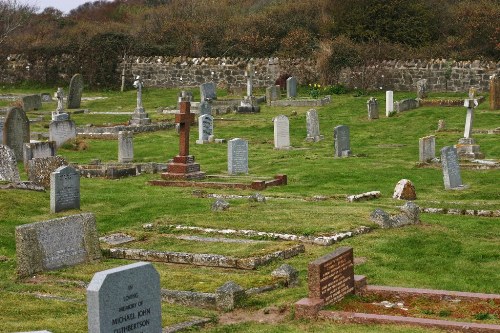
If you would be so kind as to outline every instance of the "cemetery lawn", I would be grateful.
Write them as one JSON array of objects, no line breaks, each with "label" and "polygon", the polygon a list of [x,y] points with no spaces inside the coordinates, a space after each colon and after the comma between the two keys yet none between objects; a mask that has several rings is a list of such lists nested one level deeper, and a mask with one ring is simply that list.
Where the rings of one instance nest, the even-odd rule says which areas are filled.
[{"label": "cemetery lawn", "polygon": [[[300,284],[293,288],[282,288],[247,298],[240,311],[255,313],[270,308],[284,309],[279,323],[247,323],[224,320],[224,313],[163,303],[163,327],[188,320],[192,317],[211,317],[214,323],[202,331],[218,332],[441,332],[402,326],[366,325],[345,325],[292,319],[293,303],[307,296],[307,263],[342,246],[353,246],[355,257],[360,258],[354,273],[366,275],[369,284],[489,293],[500,293],[500,218],[442,214],[420,214],[421,224],[395,229],[380,229],[368,219],[370,214],[376,207],[395,215],[404,202],[392,199],[393,188],[400,179],[409,179],[415,184],[417,195],[415,203],[421,207],[479,210],[500,210],[499,170],[461,170],[463,182],[469,186],[462,191],[444,191],[441,168],[418,168],[418,138],[436,135],[436,153],[444,146],[455,145],[464,132],[465,107],[423,107],[385,118],[385,95],[378,92],[372,95],[379,100],[380,119],[368,121],[366,103],[369,96],[333,95],[331,104],[317,109],[323,142],[306,143],[305,115],[309,108],[270,108],[261,104],[261,114],[225,114],[215,116],[214,129],[216,138],[242,138],[249,141],[249,175],[227,178],[227,144],[196,145],[197,128],[192,128],[190,151],[205,172],[225,182],[232,181],[250,182],[255,179],[271,179],[277,174],[288,175],[288,185],[272,187],[260,192],[267,197],[266,203],[250,202],[245,198],[256,191],[227,189],[155,187],[146,182],[160,179],[159,174],[148,174],[115,180],[81,178],[81,211],[95,213],[99,236],[122,232],[134,235],[149,248],[173,251],[202,251],[206,253],[248,255],[259,251],[259,247],[229,243],[209,243],[175,240],[164,236],[186,234],[202,237],[234,237],[219,234],[171,230],[168,225],[182,225],[218,229],[251,230],[309,236],[331,235],[365,226],[372,228],[370,233],[355,236],[328,247],[306,244],[306,252],[285,261],[276,261],[252,271],[154,263],[160,274],[162,288],[206,292],[213,292],[230,279],[246,289],[273,284],[271,272],[285,262],[299,270]],[[126,260],[110,259],[44,273],[22,280],[16,278],[15,226],[78,213],[76,210],[50,214],[50,193],[0,189],[0,331],[10,332],[44,329],[55,332],[87,332],[85,288],[96,272],[134,262]],[[130,116],[109,114],[103,112],[133,112],[135,105],[135,91],[121,92],[84,92],[84,97],[100,96],[107,98],[82,101],[82,108],[99,114],[72,114],[77,126],[119,124],[125,123]],[[174,130],[134,134],[134,156],[136,162],[165,162],[178,153],[178,136]],[[115,140],[85,140],[82,150],[73,150],[68,146],[57,151],[68,161],[83,164],[99,158],[104,164],[117,162],[117,144]],[[157,108],[175,108],[178,90],[144,89],[144,105],[153,121],[173,121],[173,115],[156,113]],[[290,118],[291,150],[273,150],[273,118],[281,113]],[[350,127],[352,158],[333,158],[333,128],[341,123]],[[490,130],[500,127],[500,111],[489,111],[486,101],[475,110],[474,130]],[[500,160],[499,134],[473,133],[487,159]],[[30,119],[43,115],[44,122],[32,123],[31,131],[46,132],[51,112],[56,107],[53,101],[43,105],[41,110],[27,112]],[[213,212],[209,209],[214,201],[208,194],[239,196],[226,199],[231,206],[226,212]],[[379,190],[383,197],[372,201],[347,203],[344,196]],[[56,91],[42,87],[34,89],[0,90],[0,94]],[[260,237],[252,239],[267,241],[273,249],[287,247],[287,242]],[[477,321],[498,320],[498,315],[491,311]],[[434,94],[430,97],[464,98],[463,94]],[[438,119],[446,120],[446,131],[436,132]],[[396,93],[393,100],[414,97],[412,93]],[[153,223],[152,231],[144,231],[143,224]],[[27,179],[20,162],[21,178]]]}]

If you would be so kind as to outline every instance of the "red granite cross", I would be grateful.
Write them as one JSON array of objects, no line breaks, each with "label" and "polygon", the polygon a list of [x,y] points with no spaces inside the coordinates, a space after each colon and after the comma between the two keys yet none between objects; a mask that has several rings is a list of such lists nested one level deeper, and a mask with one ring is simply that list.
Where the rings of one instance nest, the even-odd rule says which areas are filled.
[{"label": "red granite cross", "polygon": [[181,101],[180,104],[180,113],[175,115],[175,122],[180,125],[180,129],[179,152],[179,156],[189,156],[189,136],[190,126],[194,121],[194,114],[190,113],[190,102]]}]

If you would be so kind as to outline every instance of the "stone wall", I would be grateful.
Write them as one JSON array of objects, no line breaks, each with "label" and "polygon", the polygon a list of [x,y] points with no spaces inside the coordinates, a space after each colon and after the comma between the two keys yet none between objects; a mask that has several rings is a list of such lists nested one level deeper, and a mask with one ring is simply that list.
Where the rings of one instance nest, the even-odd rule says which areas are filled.
[{"label": "stone wall", "polygon": [[[500,62],[470,61],[455,61],[443,59],[435,60],[392,60],[373,63],[365,67],[343,70],[340,76],[340,82],[352,88],[361,88],[371,90],[416,91],[416,81],[427,78],[430,91],[447,91],[468,92],[469,87],[474,86],[481,92],[488,92],[489,77],[494,74],[500,75]],[[155,56],[151,57],[131,56],[126,60],[126,78],[132,79],[136,75],[142,76],[146,86],[176,88],[198,87],[201,83],[213,81],[220,88],[240,89],[246,86],[245,71],[249,58],[209,58],[171,57]],[[266,87],[274,84],[279,76],[285,74],[296,76],[300,84],[317,83],[319,79],[314,59],[256,58],[254,62],[255,76],[253,82],[254,87]],[[53,77],[55,71],[59,71],[55,76],[62,80],[68,80],[75,73],[67,73],[70,67],[70,60],[63,57],[53,60],[59,63],[55,65],[31,63],[27,71],[28,62],[21,56],[12,56],[3,64],[5,68],[0,73],[0,82],[7,83],[30,79],[43,81],[47,74],[42,72],[49,67]],[[116,72],[116,83],[121,82],[121,66]]]}]

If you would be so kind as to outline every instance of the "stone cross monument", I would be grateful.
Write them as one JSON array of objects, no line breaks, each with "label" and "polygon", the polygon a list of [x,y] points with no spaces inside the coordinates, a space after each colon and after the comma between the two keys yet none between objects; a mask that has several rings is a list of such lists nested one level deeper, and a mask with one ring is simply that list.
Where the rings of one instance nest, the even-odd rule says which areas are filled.
[{"label": "stone cross monument", "polygon": [[69,114],[65,113],[64,110],[64,93],[63,89],[59,87],[56,91],[55,96],[57,100],[57,108],[55,112],[52,112],[52,120],[55,121],[60,121],[69,120]]},{"label": "stone cross monument", "polygon": [[197,162],[196,164],[194,156],[189,155],[189,139],[190,127],[194,120],[194,114],[190,112],[190,102],[184,101],[180,101],[180,113],[175,115],[175,121],[179,126],[179,154],[173,158],[173,161],[167,165],[167,171],[160,176],[164,179],[201,179],[205,177],[205,173],[200,171],[200,166]]},{"label": "stone cross monument", "polygon": [[147,125],[151,123],[151,119],[149,118],[147,113],[145,111],[142,101],[142,89],[144,85],[142,80],[140,76],[137,76],[134,82],[133,81],[133,85],[137,90],[137,105],[130,122],[131,125]]},{"label": "stone cross monument", "polygon": [[484,158],[484,154],[480,152],[480,148],[472,137],[472,132],[474,113],[474,108],[478,106],[478,102],[475,98],[475,88],[471,88],[469,91],[469,98],[464,101],[464,105],[467,109],[466,120],[464,132],[464,137],[460,139],[458,143],[455,147],[457,151],[459,157],[465,159],[473,159]]}]

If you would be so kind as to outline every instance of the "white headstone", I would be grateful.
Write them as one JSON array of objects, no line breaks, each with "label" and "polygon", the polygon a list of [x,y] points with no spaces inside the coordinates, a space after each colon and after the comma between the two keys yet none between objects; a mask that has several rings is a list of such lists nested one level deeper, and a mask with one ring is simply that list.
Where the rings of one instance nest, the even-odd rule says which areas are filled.
[{"label": "white headstone", "polygon": [[386,91],[386,116],[389,117],[389,116],[394,110],[394,104],[393,95],[393,91]]},{"label": "white headstone", "polygon": [[346,157],[351,155],[350,144],[350,131],[348,126],[343,125],[339,125],[334,128],[334,157]]},{"label": "white headstone", "polygon": [[51,121],[49,125],[49,141],[55,141],[57,147],[59,147],[67,141],[71,139],[76,138],[76,126],[74,120],[66,120],[62,121]]},{"label": "white headstone", "polygon": [[239,138],[235,138],[228,141],[228,174],[237,174],[241,173],[248,174],[248,141]]},{"label": "white headstone", "polygon": [[289,77],[286,81],[287,94],[287,98],[292,98],[297,97],[297,79],[294,77]]},{"label": "white headstone", "polygon": [[162,333],[161,310],[161,295],[159,274],[151,263],[139,262],[96,273],[87,288],[88,333]]},{"label": "white headstone", "polygon": [[457,151],[454,147],[448,146],[441,149],[441,159],[443,174],[443,178],[445,189],[452,189],[459,188],[463,186],[461,177]]},{"label": "white headstone", "polygon": [[199,137],[197,141],[196,142],[197,144],[201,144],[208,143],[209,141],[209,137],[213,135],[213,117],[210,115],[203,115],[198,118],[198,125]]},{"label": "white headstone", "polygon": [[132,162],[134,158],[133,137],[133,131],[118,131],[118,162],[123,163],[127,163]]},{"label": "white headstone", "polygon": [[50,200],[51,212],[55,213],[66,210],[73,209],[80,209],[80,175],[75,169],[70,166],[62,166],[57,168],[55,172],[51,173],[50,186]]},{"label": "white headstone", "polygon": [[286,149],[290,148],[289,120],[285,115],[280,115],[274,118],[274,145],[275,149]]},{"label": "white headstone", "polygon": [[432,135],[431,136],[427,136],[419,139],[419,161],[422,162],[428,162],[435,158],[435,147],[436,137]]}]

